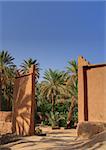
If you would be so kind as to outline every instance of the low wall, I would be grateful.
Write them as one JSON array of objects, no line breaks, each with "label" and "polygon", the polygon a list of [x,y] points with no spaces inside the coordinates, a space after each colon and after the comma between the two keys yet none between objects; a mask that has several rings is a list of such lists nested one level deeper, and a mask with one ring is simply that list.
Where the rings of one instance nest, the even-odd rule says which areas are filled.
[{"label": "low wall", "polygon": [[12,133],[12,113],[10,110],[9,112],[7,111],[8,112],[4,111],[0,111],[0,134]]},{"label": "low wall", "polygon": [[10,111],[0,111],[0,121],[7,122],[11,122],[12,120],[12,112]]}]

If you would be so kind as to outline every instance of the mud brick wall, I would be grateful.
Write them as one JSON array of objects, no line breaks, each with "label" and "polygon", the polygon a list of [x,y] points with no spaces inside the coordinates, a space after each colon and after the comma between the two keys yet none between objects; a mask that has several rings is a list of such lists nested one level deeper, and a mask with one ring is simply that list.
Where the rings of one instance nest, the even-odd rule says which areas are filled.
[{"label": "mud brick wall", "polygon": [[0,111],[0,121],[11,122],[12,120],[12,112],[10,111]]},{"label": "mud brick wall", "polygon": [[79,57],[78,60],[78,118],[79,122],[86,121],[102,122],[106,122],[106,64],[101,64],[93,65],[91,64],[82,57]]},{"label": "mud brick wall", "polygon": [[0,134],[12,133],[12,112],[0,111]]},{"label": "mud brick wall", "polygon": [[14,94],[14,98],[13,115],[13,132],[14,132],[18,135],[33,135],[34,133],[34,123],[35,103],[35,76],[34,74],[35,70],[33,65],[28,74],[21,76],[16,77],[15,82]]}]

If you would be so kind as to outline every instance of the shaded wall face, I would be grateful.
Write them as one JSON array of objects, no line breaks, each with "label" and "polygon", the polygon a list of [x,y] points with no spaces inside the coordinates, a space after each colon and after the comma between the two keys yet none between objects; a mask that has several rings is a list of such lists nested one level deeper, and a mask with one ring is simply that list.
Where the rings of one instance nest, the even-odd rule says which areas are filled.
[{"label": "shaded wall face", "polygon": [[34,93],[33,84],[35,84],[35,82],[33,82],[33,76],[31,73],[30,75],[24,76],[18,78],[17,77],[15,81],[14,98],[14,102],[13,119],[13,132],[15,132],[19,135],[30,135],[34,134],[34,111],[35,107],[34,102],[34,95],[33,97]]},{"label": "shaded wall face", "polygon": [[86,70],[87,76],[87,94],[88,110],[88,121],[96,121],[105,122],[106,120],[106,66],[102,67],[97,67],[91,68]]}]

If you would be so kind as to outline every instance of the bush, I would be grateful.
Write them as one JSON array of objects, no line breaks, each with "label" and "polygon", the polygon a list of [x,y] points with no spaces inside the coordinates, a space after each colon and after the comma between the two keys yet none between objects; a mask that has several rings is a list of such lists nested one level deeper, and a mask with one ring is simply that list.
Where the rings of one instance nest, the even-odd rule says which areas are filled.
[{"label": "bush", "polygon": [[64,120],[65,119],[63,115],[58,112],[49,112],[51,113],[47,114],[49,122],[49,124],[53,127],[59,126],[59,124],[60,120]]},{"label": "bush", "polygon": [[78,106],[76,106],[74,110],[73,116],[72,120],[73,118],[73,121],[77,123],[78,121]]},{"label": "bush", "polygon": [[54,109],[54,111],[56,111],[60,113],[64,113],[68,112],[68,108],[70,107],[70,103],[71,102],[67,101],[63,103],[59,103],[55,104]]},{"label": "bush", "polygon": [[61,111],[61,115],[65,118],[63,120],[62,118],[59,122],[59,126],[62,127],[66,127],[67,126],[67,122],[68,110],[66,113],[62,112]]},{"label": "bush", "polygon": [[41,134],[42,132],[42,128],[41,130],[38,126],[35,130],[36,135],[37,134]]},{"label": "bush", "polygon": [[[39,122],[43,124],[41,125],[48,125],[48,121],[49,122],[47,118],[47,115],[46,115],[48,112],[49,114],[52,108],[52,104],[45,100],[40,101],[37,105],[37,113],[38,111],[36,118],[38,124]],[[40,113],[41,118],[40,119],[38,114]]]},{"label": "bush", "polygon": [[7,107],[7,101],[5,97],[3,95],[2,97],[1,106],[1,110],[4,111],[11,111],[12,109],[12,100],[10,100],[10,103],[8,104],[10,104],[8,109]]},{"label": "bush", "polygon": [[[42,118],[41,121],[38,115],[37,116],[36,120],[43,125],[52,125],[53,122],[53,114],[54,116],[55,117],[57,117],[56,114],[58,114],[58,124],[59,127],[66,127],[67,125],[67,119],[69,110],[71,103],[69,100],[67,100],[63,103],[58,103],[54,105],[54,114],[53,113],[51,116],[52,111],[51,113],[52,108],[52,104],[46,100],[41,100],[43,101],[39,101],[37,105],[37,112],[41,114],[42,117],[40,118]],[[70,126],[70,127],[74,127],[74,123],[77,122],[78,122],[78,108],[76,105],[73,116]],[[52,123],[50,123],[51,121],[49,120],[52,120]],[[59,119],[60,116],[61,119]],[[54,120],[55,123],[55,118]]]}]

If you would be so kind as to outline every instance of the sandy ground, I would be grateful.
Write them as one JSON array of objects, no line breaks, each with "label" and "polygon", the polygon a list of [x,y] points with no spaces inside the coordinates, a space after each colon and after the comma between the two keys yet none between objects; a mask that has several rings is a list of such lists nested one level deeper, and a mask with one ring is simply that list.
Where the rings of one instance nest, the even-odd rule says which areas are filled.
[{"label": "sandy ground", "polygon": [[91,139],[87,140],[82,140],[77,138],[76,130],[75,129],[71,129],[65,130],[62,128],[58,130],[53,130],[50,128],[46,128],[42,127],[43,132],[47,133],[47,136],[36,136],[24,137],[20,140],[16,142],[14,142],[0,146],[0,150],[106,150],[106,132],[99,134],[95,136]]}]

